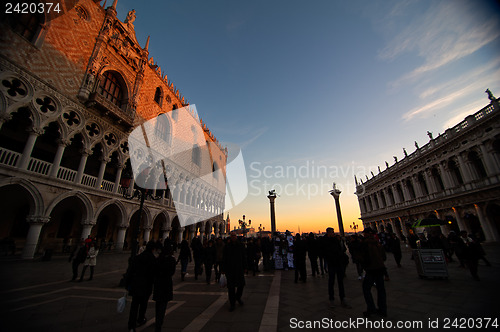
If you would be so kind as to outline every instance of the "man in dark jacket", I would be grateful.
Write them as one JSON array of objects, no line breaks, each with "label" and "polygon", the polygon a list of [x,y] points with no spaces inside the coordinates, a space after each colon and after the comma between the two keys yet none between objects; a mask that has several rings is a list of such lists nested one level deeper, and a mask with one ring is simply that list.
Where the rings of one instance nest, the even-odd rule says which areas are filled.
[{"label": "man in dark jacket", "polygon": [[230,241],[224,247],[222,273],[226,275],[229,300],[230,304],[230,311],[234,311],[236,300],[240,305],[244,305],[241,299],[243,293],[243,289],[245,285],[245,280],[244,276],[246,265],[245,248],[238,240],[235,232],[230,232]]},{"label": "man in dark jacket", "polygon": [[[384,281],[384,276],[386,255],[383,246],[374,238],[375,232],[369,227],[363,231],[364,235],[364,239],[362,243],[361,250],[362,254],[360,258],[363,267],[366,273],[362,286],[364,296],[367,307],[367,311],[363,312],[364,316],[368,317],[376,313],[384,317],[387,317],[387,312],[386,295]],[[378,311],[375,305],[371,291],[371,289],[374,283],[376,283]]]},{"label": "man in dark jacket", "polygon": [[327,263],[328,271],[328,290],[330,303],[330,307],[333,307],[334,297],[334,290],[335,276],[337,276],[339,295],[341,302],[341,306],[347,308],[351,308],[345,301],[345,294],[343,281],[345,272],[344,266],[342,244],[335,236],[334,229],[330,227],[326,229],[326,233],[321,242],[321,251]]},{"label": "man in dark jacket", "polygon": [[295,283],[297,283],[299,279],[299,273],[300,275],[300,281],[306,282],[307,277],[306,272],[306,260],[307,246],[305,241],[301,239],[301,235],[297,233],[295,237],[293,248],[293,256],[295,268]]},{"label": "man in dark jacket", "polygon": [[126,287],[132,297],[132,301],[131,306],[128,324],[129,330],[135,331],[135,328],[146,323],[146,319],[145,315],[149,298],[152,292],[155,273],[157,248],[155,242],[147,242],[146,249],[139,255],[131,258],[127,273],[127,278]]},{"label": "man in dark jacket", "polygon": [[160,332],[162,327],[168,302],[173,299],[173,286],[172,277],[175,273],[176,261],[172,256],[173,252],[172,246],[168,243],[163,249],[157,260],[155,272],[153,300],[156,301],[155,311],[156,313],[155,332]]}]

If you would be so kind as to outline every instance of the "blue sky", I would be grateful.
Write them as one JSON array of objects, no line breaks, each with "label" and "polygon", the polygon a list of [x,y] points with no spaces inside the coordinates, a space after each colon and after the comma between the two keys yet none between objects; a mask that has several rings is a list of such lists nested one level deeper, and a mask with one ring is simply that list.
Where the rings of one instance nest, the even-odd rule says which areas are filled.
[{"label": "blue sky", "polygon": [[[496,95],[500,95],[500,8],[496,1],[339,1],[335,0],[295,1],[193,1],[146,1],[118,0],[118,17],[123,21],[128,11],[135,8],[137,17],[134,23],[138,41],[143,45],[150,34],[150,55],[191,104],[195,104],[200,116],[220,141],[240,144],[247,168],[249,195],[241,204],[229,211],[233,222],[244,214],[255,223],[270,229],[268,202],[264,183],[283,189],[276,203],[277,222],[279,230],[324,231],[325,227],[337,223],[332,200],[328,192],[333,181],[343,190],[341,201],[345,225],[359,220],[359,210],[354,192],[353,175],[371,176],[369,171],[394,163],[393,156],[403,159],[403,146],[410,153],[414,151],[414,140],[421,146],[428,142],[427,130],[437,135],[489,103],[484,91],[487,87]],[[314,167],[327,167],[327,174],[312,174]],[[303,176],[292,176],[301,168]],[[279,172],[288,168],[288,175]]]}]

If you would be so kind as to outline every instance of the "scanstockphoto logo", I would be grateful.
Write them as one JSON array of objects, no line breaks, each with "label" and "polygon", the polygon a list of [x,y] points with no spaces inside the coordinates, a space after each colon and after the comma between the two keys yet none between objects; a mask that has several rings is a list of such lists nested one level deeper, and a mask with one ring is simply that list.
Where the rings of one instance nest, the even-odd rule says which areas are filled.
[{"label": "scanstockphoto logo", "polygon": [[180,224],[184,227],[213,217],[220,214],[242,202],[248,194],[247,180],[243,157],[241,150],[236,144],[215,142],[205,136],[211,135],[207,129],[202,127],[195,105],[190,105],[158,116],[142,124],[133,130],[128,138],[130,158],[134,181],[139,187],[150,190],[170,190]]}]

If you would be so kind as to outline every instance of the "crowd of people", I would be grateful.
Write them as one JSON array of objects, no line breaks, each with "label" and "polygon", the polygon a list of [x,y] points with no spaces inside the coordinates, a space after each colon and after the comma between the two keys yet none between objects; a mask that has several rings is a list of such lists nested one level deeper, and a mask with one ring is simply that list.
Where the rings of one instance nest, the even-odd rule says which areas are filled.
[{"label": "crowd of people", "polygon": [[[288,241],[286,236],[275,234],[274,243],[269,237],[255,238],[238,237],[234,231],[225,239],[211,239],[195,237],[190,242],[183,240],[178,246],[170,240],[144,242],[138,249],[137,255],[131,258],[124,280],[124,285],[132,299],[128,324],[128,328],[132,331],[146,322],[145,312],[151,295],[156,303],[156,331],[161,330],[167,305],[173,296],[172,276],[180,262],[181,283],[188,275],[188,264],[194,261],[193,274],[195,281],[204,276],[207,284],[224,282],[223,286],[228,288],[229,311],[235,310],[236,304],[243,305],[242,297],[245,284],[245,275],[258,273],[261,260],[263,270],[273,269],[273,254],[289,251],[293,256],[293,266],[295,270],[295,283],[307,281],[307,258],[309,258],[311,277],[328,277],[328,299],[331,307],[335,308],[335,281],[337,281],[338,297],[340,306],[348,309],[352,308],[346,301],[346,291],[344,287],[347,266],[352,261],[356,268],[358,280],[362,281],[362,290],[366,305],[365,317],[375,315],[387,317],[385,282],[390,280],[385,264],[387,252],[391,252],[397,266],[401,267],[402,254],[401,243],[414,249],[442,249],[447,262],[452,261],[454,254],[461,267],[469,269],[474,279],[478,280],[478,263],[481,258],[487,265],[491,265],[487,259],[479,241],[465,231],[456,234],[452,230],[447,237],[431,229],[427,237],[410,230],[408,238],[402,236],[401,240],[392,232],[377,232],[367,227],[363,232],[345,237],[335,234],[333,228],[329,227],[324,235],[318,236],[312,233],[306,234],[297,234]],[[98,254],[102,247],[90,236],[72,251],[69,260],[72,264],[73,275],[72,282],[78,278],[78,267],[84,264],[78,281],[83,281],[86,271],[90,269],[89,281],[93,279]],[[376,288],[377,302],[376,305],[372,293],[372,288]],[[285,250],[279,246],[289,246]],[[283,268],[289,267],[287,262]],[[409,258],[415,259],[412,254]]]}]

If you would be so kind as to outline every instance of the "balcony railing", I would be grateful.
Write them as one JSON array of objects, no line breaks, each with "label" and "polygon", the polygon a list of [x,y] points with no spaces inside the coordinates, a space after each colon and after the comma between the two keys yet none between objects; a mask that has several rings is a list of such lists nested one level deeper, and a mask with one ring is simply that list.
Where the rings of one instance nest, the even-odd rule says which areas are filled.
[{"label": "balcony railing", "polygon": [[125,110],[119,107],[108,100],[100,94],[96,92],[94,92],[89,95],[89,98],[87,102],[88,106],[97,108],[105,112],[108,112],[120,120],[125,122],[130,126],[132,126],[134,121],[135,115],[135,111],[131,110],[127,105],[124,106]]},{"label": "balcony railing", "polygon": [[5,149],[0,147],[0,164],[2,164],[15,167],[17,163],[21,156],[21,154],[16,152]]}]

